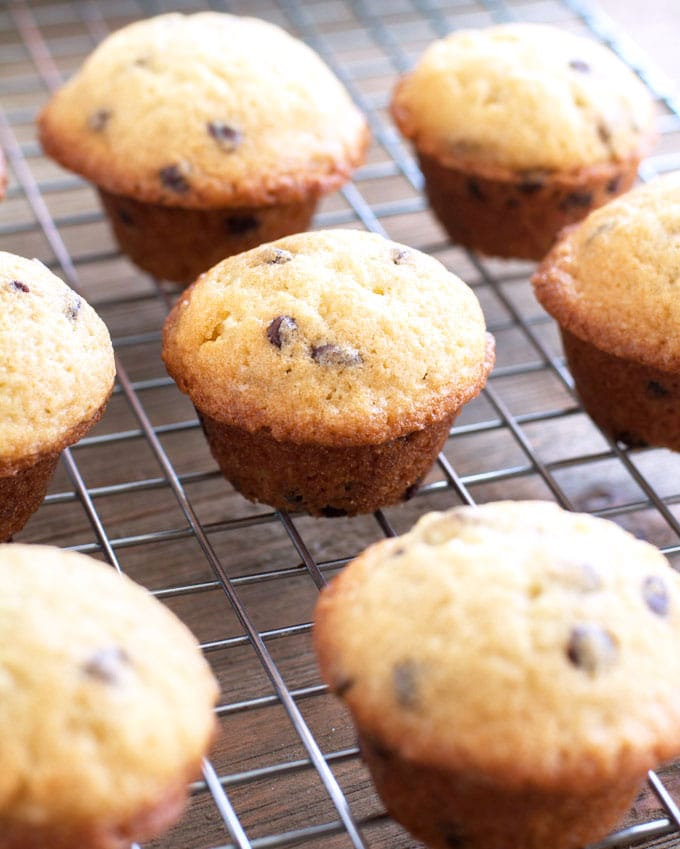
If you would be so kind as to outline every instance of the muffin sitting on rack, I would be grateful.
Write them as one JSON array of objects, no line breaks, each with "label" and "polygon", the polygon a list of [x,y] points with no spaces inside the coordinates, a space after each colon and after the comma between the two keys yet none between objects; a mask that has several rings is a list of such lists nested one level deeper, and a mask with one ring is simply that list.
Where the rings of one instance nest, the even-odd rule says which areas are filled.
[{"label": "muffin sitting on rack", "polygon": [[63,449],[78,441],[102,416],[113,388],[115,371],[112,344],[107,328],[92,308],[76,293],[38,261],[0,251],[0,541],[6,540],[21,529],[42,501]]},{"label": "muffin sitting on rack", "polygon": [[201,276],[177,303],[165,323],[162,352],[169,373],[195,404],[214,455],[225,477],[247,498],[287,510],[305,510],[316,516],[338,516],[369,512],[409,497],[433,463],[460,408],[482,390],[494,359],[493,338],[486,333],[483,315],[474,292],[434,258],[358,229],[299,233],[226,260]]},{"label": "muffin sitting on rack", "polygon": [[611,52],[595,42],[549,26],[534,24],[507,24],[485,29],[457,31],[430,46],[410,73],[399,82],[393,95],[392,114],[402,134],[414,144],[425,179],[425,188],[432,208],[453,240],[489,255],[539,259],[546,253],[560,229],[632,186],[640,159],[650,148],[655,137],[652,98],[638,78]]},{"label": "muffin sitting on rack", "polygon": [[276,26],[262,20],[212,12],[185,15],[173,13],[134,23],[108,37],[87,60],[81,70],[50,100],[39,119],[40,138],[46,153],[97,186],[120,247],[142,268],[159,277],[186,283],[223,258],[287,234],[306,229],[321,195],[340,187],[362,161],[368,141],[367,123],[338,80],[311,49]]},{"label": "muffin sitting on rack", "polygon": [[128,849],[132,841],[152,838],[176,820],[185,808],[188,782],[200,772],[201,761],[214,735],[217,686],[193,636],[170,611],[139,586],[107,566],[83,555],[46,546],[0,545],[0,738],[2,742],[2,776],[0,780],[0,849]]},{"label": "muffin sitting on rack", "polygon": [[389,812],[419,839],[435,849],[576,849],[602,838],[627,812],[650,769],[680,753],[680,578],[656,548],[635,538],[610,521],[564,511],[549,502],[501,502],[425,515],[408,534],[372,545],[352,563],[321,593],[315,614],[314,636],[323,678],[349,707],[359,732],[362,753]]},{"label": "muffin sitting on rack", "polygon": [[680,230],[680,172],[660,177],[593,212],[583,223],[567,231],[535,272],[532,280],[536,297],[559,324],[565,354],[584,408],[608,436],[629,446],[651,445],[680,451],[680,318],[678,234]]}]

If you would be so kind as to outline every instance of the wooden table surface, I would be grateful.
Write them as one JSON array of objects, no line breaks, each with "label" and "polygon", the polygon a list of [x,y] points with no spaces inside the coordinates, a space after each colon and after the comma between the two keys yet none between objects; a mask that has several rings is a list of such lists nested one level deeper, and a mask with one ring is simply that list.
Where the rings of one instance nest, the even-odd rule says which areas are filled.
[{"label": "wooden table surface", "polygon": [[[485,25],[505,16],[549,21],[574,31],[589,32],[585,20],[566,3],[542,0],[475,3],[393,0],[231,3],[233,11],[262,15],[295,31],[326,57],[370,116],[374,137],[367,163],[347,189],[323,201],[315,226],[367,226],[434,255],[474,287],[498,344],[498,363],[486,391],[463,411],[438,463],[414,499],[381,514],[350,519],[311,519],[303,515],[285,516],[243,501],[217,473],[190,405],[166,376],[159,355],[159,331],[177,290],[150,279],[118,254],[92,188],[42,157],[35,137],[34,116],[49,94],[107,32],[149,12],[181,6],[140,0],[70,2],[11,2],[0,10],[0,141],[12,163],[9,195],[0,207],[0,249],[43,259],[84,294],[109,325],[119,357],[119,385],[103,420],[90,435],[64,457],[46,501],[18,539],[76,548],[113,563],[161,597],[197,633],[221,682],[220,735],[212,759],[238,823],[255,849],[292,844],[328,849],[353,845],[341,823],[344,799],[363,836],[353,841],[357,847],[408,849],[418,844],[384,815],[356,751],[354,734],[345,712],[321,685],[311,650],[310,621],[320,576],[328,579],[367,544],[388,533],[405,531],[421,513],[475,499],[544,498],[610,518],[661,547],[675,564],[680,562],[680,459],[658,449],[625,453],[605,440],[578,407],[553,323],[534,302],[529,283],[532,264],[479,259],[448,243],[425,205],[415,164],[387,118],[386,107],[393,83],[432,39],[452,27]],[[209,791],[199,782],[185,820],[152,846],[167,849],[215,849],[235,842]],[[645,177],[680,164],[680,120],[672,105],[659,98],[658,109],[663,136],[657,153],[646,163]],[[665,811],[651,790],[645,789],[627,819],[627,825],[665,818]],[[664,837],[658,824],[651,829],[648,846],[680,846],[677,834]],[[678,770],[671,766],[662,772],[667,788],[678,795]],[[635,37],[635,20],[626,19],[626,38]],[[186,0],[183,9],[206,5]],[[618,837],[607,845],[627,845]]]}]

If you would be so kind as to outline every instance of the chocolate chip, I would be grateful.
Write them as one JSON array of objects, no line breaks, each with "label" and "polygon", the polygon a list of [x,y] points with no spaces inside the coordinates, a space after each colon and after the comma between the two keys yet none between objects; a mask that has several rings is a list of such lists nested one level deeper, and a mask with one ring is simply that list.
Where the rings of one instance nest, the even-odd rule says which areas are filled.
[{"label": "chocolate chip", "polygon": [[668,591],[665,583],[660,576],[650,575],[645,578],[642,584],[642,592],[643,598],[650,610],[660,616],[664,616],[668,613],[670,601]]},{"label": "chocolate chip", "polygon": [[657,397],[664,397],[669,395],[670,391],[667,389],[660,383],[658,381],[650,380],[647,384],[647,392],[651,395]]},{"label": "chocolate chip", "polygon": [[485,201],[487,198],[480,185],[478,181],[474,179],[468,179],[467,184],[467,190],[470,196],[477,200],[481,201]]},{"label": "chocolate chip", "polygon": [[132,215],[126,210],[122,208],[118,208],[117,213],[120,221],[127,226],[134,226],[134,221]]},{"label": "chocolate chip", "polygon": [[408,501],[414,497],[418,490],[421,482],[420,478],[419,480],[409,485],[404,492],[402,496],[402,501]]},{"label": "chocolate chip", "polygon": [[29,293],[30,291],[28,285],[20,281],[16,280],[13,280],[8,283],[11,290],[18,292]]},{"label": "chocolate chip", "polygon": [[266,331],[268,340],[278,349],[291,344],[294,340],[297,334],[298,328],[294,318],[285,315],[281,315],[274,318],[270,323]]},{"label": "chocolate chip", "polygon": [[581,73],[590,73],[591,67],[586,61],[579,59],[574,59],[569,62],[569,67],[574,70]]},{"label": "chocolate chip", "polygon": [[598,123],[597,130],[598,136],[603,143],[603,144],[608,145],[611,140],[611,132],[609,128],[606,124],[602,123]]},{"label": "chocolate chip", "polygon": [[518,186],[518,190],[524,194],[532,194],[541,190],[545,185],[547,177],[546,172],[538,170],[532,171],[524,171],[521,175],[521,181]]},{"label": "chocolate chip", "polygon": [[245,234],[260,227],[259,219],[253,215],[245,215],[243,216],[231,216],[226,219],[226,225],[229,232],[233,235],[240,235]]},{"label": "chocolate chip", "polygon": [[242,139],[242,133],[237,129],[222,121],[209,121],[206,126],[209,134],[217,143],[220,148],[226,152],[233,152],[239,147]]},{"label": "chocolate chip", "polygon": [[267,264],[275,265],[284,264],[293,260],[294,256],[291,252],[272,246],[267,246],[262,250],[261,255],[262,261]]},{"label": "chocolate chip", "polygon": [[460,826],[454,823],[448,822],[439,824],[439,830],[443,838],[445,845],[450,849],[465,849],[466,841]]},{"label": "chocolate chip", "polygon": [[567,648],[567,656],[573,665],[586,672],[593,674],[605,671],[613,666],[617,659],[617,649],[614,639],[610,633],[600,625],[596,623],[583,623],[572,628]]},{"label": "chocolate chip", "polygon": [[66,316],[69,320],[74,321],[78,318],[82,305],[82,300],[76,293],[71,293],[67,297],[64,311]]},{"label": "chocolate chip", "polygon": [[418,703],[418,681],[420,674],[420,669],[417,663],[413,660],[407,659],[396,664],[392,671],[392,683],[396,700],[401,707],[407,710],[411,710],[417,707]]},{"label": "chocolate chip", "polygon": [[610,194],[616,194],[619,190],[622,179],[622,175],[617,175],[609,180],[606,186],[606,191]]},{"label": "chocolate chip", "polygon": [[399,265],[408,264],[411,260],[412,256],[411,252],[407,249],[399,247],[395,247],[392,252],[392,260],[395,265]]},{"label": "chocolate chip", "polygon": [[90,114],[88,121],[88,128],[94,132],[100,132],[104,130],[112,115],[111,109],[99,109]]},{"label": "chocolate chip", "polygon": [[344,677],[340,679],[333,681],[331,689],[337,696],[342,697],[354,686],[355,682],[354,678]]},{"label": "chocolate chip", "polygon": [[560,202],[559,206],[560,210],[565,211],[572,209],[587,208],[592,204],[593,198],[591,192],[580,192],[576,191],[569,194]]},{"label": "chocolate chip", "polygon": [[190,185],[179,165],[174,164],[163,167],[159,170],[158,175],[160,180],[165,187],[179,194],[183,194],[189,191]]},{"label": "chocolate chip", "polygon": [[297,492],[292,491],[290,492],[286,492],[284,496],[287,501],[295,505],[299,505],[304,499],[302,495]]},{"label": "chocolate chip", "polygon": [[359,352],[354,348],[347,346],[347,347],[331,344],[326,344],[313,347],[311,353],[312,359],[320,365],[325,366],[355,366],[362,364],[362,358]]},{"label": "chocolate chip", "polygon": [[326,505],[320,509],[321,515],[328,518],[344,517],[348,515],[347,510],[340,508],[335,507],[331,505]]},{"label": "chocolate chip", "polygon": [[107,684],[120,684],[127,668],[131,663],[131,659],[125,650],[117,646],[110,646],[97,651],[82,665],[83,672],[90,677]]}]

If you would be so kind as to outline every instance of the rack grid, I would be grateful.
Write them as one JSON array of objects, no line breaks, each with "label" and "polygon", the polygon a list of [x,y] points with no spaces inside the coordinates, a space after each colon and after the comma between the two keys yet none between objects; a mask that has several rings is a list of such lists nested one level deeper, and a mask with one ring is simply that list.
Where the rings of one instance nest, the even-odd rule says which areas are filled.
[{"label": "rack grid", "polygon": [[[105,417],[87,438],[65,453],[44,504],[17,538],[86,552],[127,573],[171,607],[194,630],[221,684],[220,735],[182,823],[147,847],[194,849],[265,849],[293,845],[370,849],[412,847],[415,842],[384,813],[361,762],[347,714],[320,682],[311,647],[311,613],[319,589],[369,542],[406,530],[425,511],[504,498],[548,498],[566,507],[605,516],[659,546],[676,567],[680,561],[680,457],[661,449],[626,450],[604,438],[580,409],[552,321],[534,301],[529,283],[532,264],[485,259],[450,244],[426,207],[418,167],[389,120],[386,109],[393,84],[432,40],[455,28],[516,20],[542,21],[589,35],[611,47],[637,72],[655,96],[662,136],[657,152],[642,165],[642,180],[680,167],[680,110],[671,85],[597,9],[580,0],[261,0],[234,3],[148,0],[11,0],[0,12],[0,141],[10,165],[9,193],[0,207],[0,249],[41,259],[88,299],[110,327],[117,356],[118,382]],[[314,222],[315,227],[364,227],[434,255],[475,289],[497,341],[497,365],[483,394],[465,408],[433,470],[411,501],[366,517],[315,519],[247,503],[218,475],[192,408],[165,373],[160,358],[160,328],[178,289],[144,275],[117,252],[91,187],[42,157],[33,125],[40,106],[108,32],[142,16],[208,7],[263,17],[285,27],[319,52],[367,115],[374,135],[367,162],[343,190],[325,200]],[[679,765],[670,765],[650,778],[622,829],[598,844],[599,848],[631,845],[680,846],[680,814],[672,798],[678,791]]]}]

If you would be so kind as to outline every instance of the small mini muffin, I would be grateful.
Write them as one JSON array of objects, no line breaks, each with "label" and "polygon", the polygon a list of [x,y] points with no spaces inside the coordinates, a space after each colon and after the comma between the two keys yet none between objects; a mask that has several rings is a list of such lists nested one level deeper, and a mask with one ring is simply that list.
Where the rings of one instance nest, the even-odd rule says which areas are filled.
[{"label": "small mini muffin", "polygon": [[215,733],[214,705],[218,686],[191,633],[169,610],[139,586],[107,566],[84,555],[44,546],[0,545],[0,735],[2,742],[2,775],[0,779],[0,849],[75,849],[127,849],[132,841],[151,838],[177,819],[185,807],[188,782],[200,772],[201,760]]},{"label": "small mini muffin", "polygon": [[477,30],[460,30],[429,46],[413,71],[398,83],[392,102],[392,115],[403,135],[413,142],[425,179],[425,188],[432,208],[453,240],[483,253],[505,257],[539,259],[547,252],[559,230],[631,187],[636,177],[638,163],[656,138],[652,99],[640,80],[612,52],[595,42],[546,25],[514,23]]},{"label": "small mini muffin", "polygon": [[38,261],[0,251],[0,541],[7,540],[23,526],[42,501],[62,450],[80,439],[102,416],[113,387],[115,372],[113,351],[108,330],[96,313],[83,299]]},{"label": "small mini muffin", "polygon": [[549,502],[500,502],[424,515],[408,534],[371,545],[322,592],[315,612],[314,637],[323,679],[348,705],[359,733],[362,753],[389,814],[434,849],[500,849],[576,849],[600,838],[617,824],[629,808],[649,770],[680,752],[680,578],[657,549],[606,520],[567,512]]},{"label": "small mini muffin", "polygon": [[537,298],[560,325],[565,354],[584,408],[607,435],[629,446],[650,445],[680,450],[680,321],[678,237],[680,230],[680,172],[655,179],[592,213],[583,223],[567,231],[541,264],[532,279]]},{"label": "small mini muffin", "polygon": [[434,259],[374,234],[353,230],[337,230],[294,235],[226,260],[200,277],[172,309],[163,332],[163,355],[168,371],[196,407],[214,455],[225,477],[246,497],[282,509],[303,509],[314,515],[334,516],[370,512],[408,497],[432,465],[461,406],[480,392],[494,361],[493,338],[486,334],[483,314],[473,291]]},{"label": "small mini muffin", "polygon": [[161,278],[187,283],[223,258],[279,237],[306,229],[320,196],[341,186],[362,161],[368,141],[367,123],[339,82],[314,51],[276,26],[262,20],[214,12],[190,14],[170,13],[130,24],[104,40],[70,81],[52,97],[39,118],[40,139],[47,154],[96,185],[120,246],[140,267]]}]

